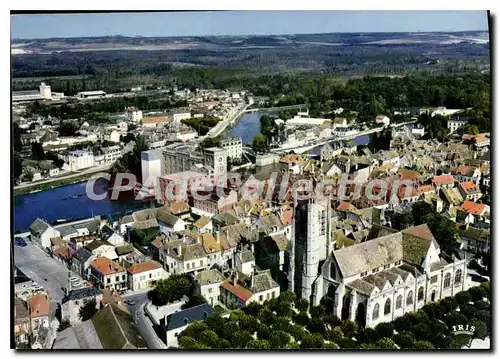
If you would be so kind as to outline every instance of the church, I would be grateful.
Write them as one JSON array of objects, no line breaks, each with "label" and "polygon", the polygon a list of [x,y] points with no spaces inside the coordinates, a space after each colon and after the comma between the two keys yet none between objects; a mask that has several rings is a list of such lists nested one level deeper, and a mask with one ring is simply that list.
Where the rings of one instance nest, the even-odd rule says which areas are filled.
[{"label": "church", "polygon": [[[420,309],[426,304],[466,290],[466,263],[464,259],[459,259],[441,252],[439,245],[426,224],[409,228],[400,232],[385,227],[377,226],[376,234],[363,240],[340,249],[335,249],[335,244],[322,229],[321,217],[325,208],[310,201],[304,210],[309,220],[305,229],[300,216],[296,217],[295,227],[299,225],[307,232],[299,236],[300,228],[291,228],[296,237],[292,242],[291,263],[298,263],[295,258],[297,252],[301,253],[300,262],[304,264],[299,268],[292,266],[290,275],[294,285],[290,289],[296,291],[298,295],[311,301],[313,305],[319,305],[322,299],[338,318],[352,320],[364,327],[373,327],[382,322],[390,322],[406,313]],[[312,280],[313,265],[317,265],[318,271]]]}]

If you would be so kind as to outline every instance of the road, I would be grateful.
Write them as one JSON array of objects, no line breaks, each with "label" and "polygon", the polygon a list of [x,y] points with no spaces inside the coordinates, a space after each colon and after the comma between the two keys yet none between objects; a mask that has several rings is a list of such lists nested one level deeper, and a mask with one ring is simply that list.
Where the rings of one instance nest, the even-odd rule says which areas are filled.
[{"label": "road", "polygon": [[135,301],[134,305],[127,304],[130,313],[133,317],[136,324],[142,336],[147,343],[150,349],[166,349],[167,347],[163,341],[159,339],[156,333],[153,328],[153,324],[148,317],[146,317],[144,310],[144,306],[148,303],[147,292],[140,293],[136,293],[126,294],[122,297],[128,301]]},{"label": "road", "polygon": [[72,173],[64,176],[56,177],[38,181],[26,183],[19,185],[14,187],[14,189],[28,188],[34,186],[53,182],[65,179],[82,176],[83,175],[106,171],[113,165],[108,164],[106,165],[97,167],[93,167],[76,173]]},{"label": "road", "polygon": [[202,138],[202,139],[206,137],[214,138],[224,131],[224,130],[229,124],[233,122],[240,116],[241,116],[250,105],[245,105],[244,107],[236,109],[235,114],[224,120],[220,122],[207,133],[207,135]]}]

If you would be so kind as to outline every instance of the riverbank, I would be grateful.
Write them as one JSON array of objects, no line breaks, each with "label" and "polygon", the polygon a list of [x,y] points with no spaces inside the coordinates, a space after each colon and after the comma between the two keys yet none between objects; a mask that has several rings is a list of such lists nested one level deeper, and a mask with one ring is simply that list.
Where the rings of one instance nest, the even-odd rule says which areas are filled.
[{"label": "riverbank", "polygon": [[14,195],[21,195],[34,193],[63,186],[79,183],[87,180],[92,177],[96,173],[87,173],[79,176],[72,177],[59,179],[59,180],[55,179],[54,181],[37,184],[28,187],[14,188]]}]

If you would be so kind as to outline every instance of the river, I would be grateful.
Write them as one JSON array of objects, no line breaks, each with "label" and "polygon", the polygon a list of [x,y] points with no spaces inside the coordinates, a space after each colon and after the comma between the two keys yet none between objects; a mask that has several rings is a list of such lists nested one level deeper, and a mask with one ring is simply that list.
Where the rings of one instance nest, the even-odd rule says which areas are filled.
[{"label": "river", "polygon": [[[93,201],[85,195],[86,182],[83,182],[29,194],[14,196],[14,231],[27,231],[32,222],[37,218],[41,218],[51,222],[61,219],[86,218],[97,215],[109,215],[128,212],[137,209],[150,207],[150,203],[136,201],[132,198],[122,199],[118,201],[112,201],[107,198],[100,201]],[[258,113],[245,113],[230,131],[230,137],[241,137],[244,144],[252,144],[254,136],[260,132],[260,117],[264,114]],[[353,140],[359,145],[366,145],[369,141],[369,136],[362,136]],[[102,193],[104,189],[104,183],[96,183],[96,193]]]},{"label": "river", "polygon": [[[255,135],[260,133],[260,117],[265,113],[247,113],[242,116],[231,130],[229,136],[232,137],[241,137],[243,144],[251,145],[253,141]],[[354,141],[357,145],[368,145],[369,141],[369,135],[366,135],[355,138]]]},{"label": "river", "polygon": [[[121,198],[117,201],[112,201],[108,198],[98,201],[91,200],[85,193],[86,189],[86,182],[82,182],[29,194],[14,196],[14,231],[22,232],[27,231],[32,222],[38,218],[44,219],[50,223],[60,219],[87,218],[98,215],[104,216],[127,212],[132,210],[149,207],[150,203],[146,202],[136,201],[132,198]],[[95,191],[97,195],[104,192],[104,183],[97,182]]]}]

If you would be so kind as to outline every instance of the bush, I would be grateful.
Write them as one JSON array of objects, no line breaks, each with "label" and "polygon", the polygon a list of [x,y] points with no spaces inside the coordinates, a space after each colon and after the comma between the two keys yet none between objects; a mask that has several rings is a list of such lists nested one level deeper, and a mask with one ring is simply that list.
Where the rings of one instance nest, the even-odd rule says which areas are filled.
[{"label": "bush", "polygon": [[337,343],[341,342],[344,337],[344,335],[340,328],[333,328],[331,329],[327,329],[325,333],[325,338],[330,341],[336,342]]},{"label": "bush", "polygon": [[459,306],[461,307],[464,305],[465,305],[472,301],[471,296],[467,291],[463,291],[458,293],[455,295],[455,298]]},{"label": "bush", "polygon": [[257,330],[257,335],[258,339],[265,340],[269,338],[270,332],[271,332],[269,327],[266,325],[262,323],[260,323]]},{"label": "bush", "polygon": [[373,343],[380,339],[381,337],[377,331],[375,329],[366,327],[368,328],[362,328],[358,330],[355,336],[357,340],[357,342],[361,344],[362,343],[368,344]]},{"label": "bush", "polygon": [[198,339],[199,343],[204,345],[210,348],[217,348],[219,343],[219,339],[217,335],[214,331],[208,330],[204,330],[206,331],[201,332]]},{"label": "bush", "polygon": [[416,349],[434,349],[433,344],[427,341],[420,340],[415,342],[414,347]]},{"label": "bush", "polygon": [[310,319],[306,312],[300,312],[300,313],[293,315],[293,321],[298,324],[304,327],[305,327],[310,324]]},{"label": "bush", "polygon": [[340,328],[346,337],[351,337],[354,333],[356,331],[357,327],[356,323],[353,322],[349,320],[345,320],[341,323]]},{"label": "bush", "polygon": [[160,306],[180,300],[184,296],[190,294],[192,287],[189,279],[187,275],[184,274],[178,275],[173,274],[167,279],[157,281],[155,288],[151,291],[148,294],[153,304],[153,305]]},{"label": "bush", "polygon": [[271,345],[270,345],[269,341],[265,340],[252,340],[248,342],[246,348],[248,349],[252,349],[267,350],[271,349]]},{"label": "bush", "polygon": [[385,337],[390,338],[394,335],[394,325],[391,323],[379,323],[375,328],[375,330],[377,333],[381,338]]},{"label": "bush", "polygon": [[415,339],[416,341],[415,335],[411,332],[405,332],[407,331],[396,334],[393,338],[395,342],[400,348],[405,349],[410,349],[414,347]]},{"label": "bush", "polygon": [[198,321],[194,322],[190,325],[183,331],[179,334],[179,338],[186,336],[193,338],[193,339],[198,340],[201,333],[207,330],[208,328],[207,324],[205,322],[201,321]]},{"label": "bush", "polygon": [[321,318],[312,318],[310,322],[306,327],[311,333],[315,333],[324,334],[326,329],[325,325],[323,322]]},{"label": "bush", "polygon": [[489,336],[489,332],[487,324],[478,319],[473,319],[470,321],[470,325],[475,327],[474,337],[478,338],[483,339]]},{"label": "bush", "polygon": [[243,310],[246,314],[256,316],[261,309],[262,309],[262,305],[257,302],[251,302],[248,306],[244,307]]},{"label": "bush", "polygon": [[301,341],[304,337],[307,334],[305,330],[302,326],[295,324],[291,326],[290,325],[288,332],[295,340],[296,341]]},{"label": "bush", "polygon": [[275,330],[288,332],[289,329],[291,325],[289,318],[285,317],[278,317],[276,321],[273,325],[272,328],[274,332]]},{"label": "bush", "polygon": [[473,287],[468,290],[468,292],[474,302],[481,300],[485,297],[487,297],[488,293],[486,289],[485,288],[481,286],[476,286],[478,287]]},{"label": "bush", "polygon": [[303,349],[320,349],[324,347],[324,339],[318,334],[315,333],[311,334],[306,334],[302,341],[301,340],[300,348]]},{"label": "bush", "polygon": [[283,348],[289,343],[291,338],[289,334],[283,331],[278,330],[271,333],[269,338],[269,342],[270,342],[272,348],[277,349]]},{"label": "bush", "polygon": [[232,333],[230,343],[231,341],[231,348],[236,348],[241,349],[246,347],[247,343],[253,340],[252,336],[249,332],[241,330],[237,330]]},{"label": "bush", "polygon": [[281,293],[280,292],[279,300],[282,302],[292,303],[297,301],[297,297],[295,293],[290,291],[286,291]]},{"label": "bush", "polygon": [[309,307],[309,303],[306,299],[302,298],[299,298],[299,299],[295,301],[295,307],[296,307],[298,311],[303,312],[301,311],[306,312]]}]

